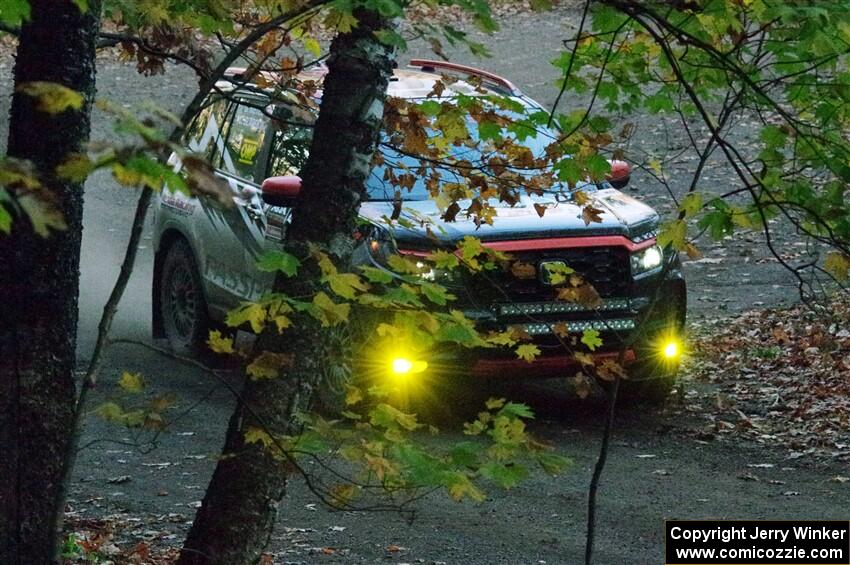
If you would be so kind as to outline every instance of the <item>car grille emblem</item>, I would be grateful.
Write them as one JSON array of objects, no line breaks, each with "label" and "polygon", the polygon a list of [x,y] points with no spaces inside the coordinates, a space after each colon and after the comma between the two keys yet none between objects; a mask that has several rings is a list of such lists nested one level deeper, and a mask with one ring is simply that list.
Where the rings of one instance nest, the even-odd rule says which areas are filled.
[{"label": "car grille emblem", "polygon": [[563,261],[542,261],[538,263],[538,277],[541,283],[548,285],[552,285],[553,274],[560,271],[562,274],[567,264]]}]

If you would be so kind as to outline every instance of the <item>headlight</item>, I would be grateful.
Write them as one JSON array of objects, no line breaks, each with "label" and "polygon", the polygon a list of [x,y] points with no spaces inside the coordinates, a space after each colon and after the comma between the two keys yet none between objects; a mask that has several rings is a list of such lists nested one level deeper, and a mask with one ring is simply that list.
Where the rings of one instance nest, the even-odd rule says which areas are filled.
[{"label": "headlight", "polygon": [[656,244],[643,250],[637,252],[631,255],[631,270],[633,275],[639,275],[651,271],[660,267],[663,261],[663,252],[661,247]]},{"label": "headlight", "polygon": [[378,265],[385,266],[387,265],[388,258],[396,253],[396,246],[394,240],[386,230],[376,226],[369,226],[365,235],[365,244],[369,254]]}]

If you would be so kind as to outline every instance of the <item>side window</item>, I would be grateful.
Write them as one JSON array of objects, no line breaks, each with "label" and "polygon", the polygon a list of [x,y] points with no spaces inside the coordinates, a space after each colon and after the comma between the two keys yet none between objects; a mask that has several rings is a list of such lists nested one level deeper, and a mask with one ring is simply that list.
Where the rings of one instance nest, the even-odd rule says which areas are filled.
[{"label": "side window", "polygon": [[234,111],[227,128],[225,144],[219,167],[226,172],[241,178],[254,181],[261,156],[268,118],[260,108],[245,104],[235,104]]},{"label": "side window", "polygon": [[202,156],[211,162],[216,154],[216,147],[221,144],[224,121],[228,106],[224,99],[208,101],[207,105],[199,112],[187,130],[185,137],[185,144],[189,150]]},{"label": "side window", "polygon": [[279,122],[274,122],[274,135],[270,150],[268,169],[266,173],[266,177],[279,176],[298,175],[305,164],[308,158],[312,135],[312,127]]}]

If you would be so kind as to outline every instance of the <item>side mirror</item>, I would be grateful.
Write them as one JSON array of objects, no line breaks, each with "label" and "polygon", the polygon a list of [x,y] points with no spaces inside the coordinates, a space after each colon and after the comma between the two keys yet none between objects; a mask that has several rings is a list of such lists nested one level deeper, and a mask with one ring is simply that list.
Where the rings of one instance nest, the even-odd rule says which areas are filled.
[{"label": "side mirror", "polygon": [[619,160],[610,160],[611,170],[606,179],[614,188],[619,189],[625,188],[630,183],[631,166],[627,162]]},{"label": "side mirror", "polygon": [[300,192],[301,186],[301,178],[297,176],[292,175],[290,176],[277,176],[268,178],[264,180],[261,187],[262,193],[262,198],[264,202],[273,206],[286,207],[291,207]]}]

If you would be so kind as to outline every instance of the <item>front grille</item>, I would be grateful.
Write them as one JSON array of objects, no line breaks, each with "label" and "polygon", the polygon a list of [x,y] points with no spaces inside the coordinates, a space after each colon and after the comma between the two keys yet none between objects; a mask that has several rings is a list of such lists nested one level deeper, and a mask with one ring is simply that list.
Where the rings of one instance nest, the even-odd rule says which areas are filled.
[{"label": "front grille", "polygon": [[[510,253],[511,258],[537,267],[541,261],[562,261],[592,285],[602,297],[625,297],[629,295],[631,280],[628,249],[617,246],[543,250]],[[468,285],[470,299],[479,305],[488,306],[494,303],[517,302],[554,301],[556,297],[556,290],[553,286],[545,284],[537,278],[517,279],[510,271],[494,270],[473,276]]]},{"label": "front grille", "polygon": [[466,308],[474,312],[480,329],[486,331],[500,331],[512,327],[521,329],[534,337],[534,341],[545,350],[563,350],[563,340],[555,336],[555,329],[561,330],[566,323],[566,331],[575,336],[590,328],[599,331],[607,348],[612,347],[635,327],[636,306],[632,301],[632,282],[628,251],[624,246],[573,248],[517,252],[509,253],[511,259],[532,265],[539,271],[539,264],[544,261],[562,261],[593,286],[602,298],[602,303],[594,310],[579,304],[557,300],[557,287],[542,282],[539,276],[532,278],[517,278],[508,270],[493,270],[474,275],[464,284],[465,292],[456,292]]}]

